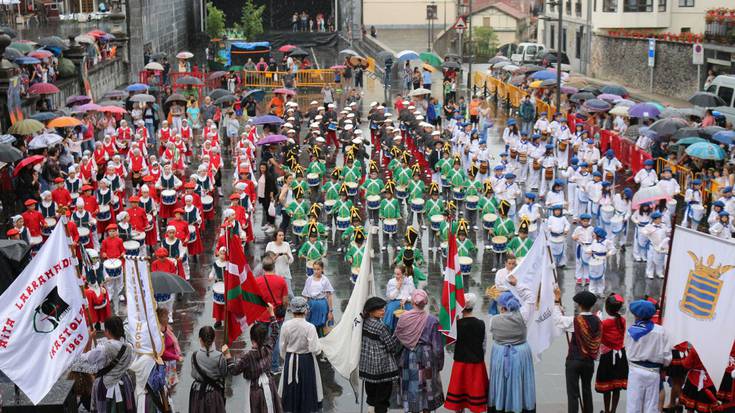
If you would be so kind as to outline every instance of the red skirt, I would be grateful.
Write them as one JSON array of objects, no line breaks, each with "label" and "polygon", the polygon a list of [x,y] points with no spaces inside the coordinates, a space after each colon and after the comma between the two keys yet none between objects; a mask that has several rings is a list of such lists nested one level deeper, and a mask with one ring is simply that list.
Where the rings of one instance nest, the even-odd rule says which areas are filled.
[{"label": "red skirt", "polygon": [[191,256],[201,254],[204,250],[203,245],[201,237],[201,231],[200,227],[196,226],[196,230],[197,234],[196,239],[192,242],[187,244],[188,254]]},{"label": "red skirt", "polygon": [[682,389],[682,392],[680,398],[681,403],[688,409],[703,413],[707,413],[717,411],[718,404],[713,399],[716,395],[716,388],[713,386],[706,386],[700,390],[698,390],[697,385],[691,383],[688,377]]},{"label": "red skirt", "polygon": [[451,373],[450,381],[444,406],[447,409],[453,411],[460,411],[464,409],[477,413],[486,412],[488,403],[488,381],[487,370],[485,362],[477,363],[467,363],[454,361]]},{"label": "red skirt", "polygon": [[222,304],[214,303],[213,306],[212,315],[215,320],[216,321],[220,321],[221,323],[224,319],[225,313],[225,306]]},{"label": "red skirt", "polygon": [[216,207],[218,204],[218,195],[216,191],[213,191],[210,195],[213,199],[213,206],[211,210],[209,211],[202,211],[202,219],[205,221],[211,221],[215,219],[215,213]]},{"label": "red skirt", "polygon": [[730,402],[734,402],[735,398],[734,394],[735,392],[735,388],[732,377],[730,372],[725,372],[722,380],[720,386],[720,388],[717,393],[717,398],[724,403]]},{"label": "red skirt", "polygon": [[146,235],[145,244],[149,246],[155,246],[157,245],[159,241],[158,228],[158,223],[156,219],[154,217],[154,221],[152,229],[146,231]]},{"label": "red skirt", "polygon": [[160,206],[159,217],[165,219],[172,218],[174,215],[174,210],[175,210],[177,206],[176,204],[168,205],[161,203]]}]

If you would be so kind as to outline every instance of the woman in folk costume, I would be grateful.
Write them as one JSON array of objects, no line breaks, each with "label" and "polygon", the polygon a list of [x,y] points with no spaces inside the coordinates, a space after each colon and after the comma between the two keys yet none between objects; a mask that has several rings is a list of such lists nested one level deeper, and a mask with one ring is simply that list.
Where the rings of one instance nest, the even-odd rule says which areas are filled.
[{"label": "woman in folk costume", "polygon": [[97,346],[88,352],[82,354],[72,363],[70,370],[75,372],[90,373],[96,376],[92,389],[92,401],[91,408],[93,412],[135,413],[136,409],[133,383],[128,371],[135,358],[134,349],[125,342],[125,330],[122,319],[116,316],[111,316],[105,323],[105,340],[99,341]]},{"label": "woman in folk costume", "polygon": [[316,328],[305,319],[309,307],[306,298],[297,296],[289,302],[289,309],[294,317],[284,322],[281,329],[279,340],[281,356],[284,360],[284,365],[279,384],[279,393],[282,398],[283,412],[306,413],[319,412],[322,408],[323,392],[319,367],[316,360],[316,355],[321,352]]},{"label": "woman in folk costume", "polygon": [[184,218],[190,227],[193,226],[195,234],[195,240],[187,243],[188,254],[192,256],[194,260],[197,260],[197,255],[204,251],[203,245],[201,228],[202,224],[202,214],[200,209],[193,203],[194,199],[192,195],[185,195],[184,200],[185,204],[184,209]]},{"label": "woman in folk costume", "polygon": [[716,411],[719,406],[719,402],[717,398],[717,390],[698,355],[696,349],[692,346],[683,361],[683,365],[688,371],[680,398],[681,402],[689,413],[697,412],[706,413]]},{"label": "woman in folk costume", "polygon": [[604,413],[616,413],[621,390],[627,389],[628,365],[624,345],[626,322],[620,311],[624,303],[623,297],[618,294],[612,293],[607,298],[605,302],[605,309],[609,317],[602,321],[602,333],[600,351],[600,355],[595,384],[595,391],[603,394],[604,402]]},{"label": "woman in folk costume", "polygon": [[306,278],[303,290],[301,295],[308,300],[309,311],[306,320],[316,327],[319,337],[324,336],[324,329],[329,323],[333,323],[333,297],[334,289],[328,279],[323,273],[323,263],[318,260],[313,263],[313,274]]},{"label": "woman in folk costume", "polygon": [[[223,346],[223,353],[227,363],[227,370],[230,375],[242,374],[246,381],[245,386],[246,401],[249,405],[248,411],[263,413],[280,413],[284,411],[271,370],[272,351],[278,351],[274,347],[278,339],[280,326],[275,317],[273,305],[268,304],[268,312],[270,316],[270,324],[260,323],[254,324],[250,330],[250,339],[252,348],[238,360],[234,361],[227,346]],[[303,410],[290,410],[294,412]],[[296,366],[297,369],[303,366]]]},{"label": "woman in folk costume", "polygon": [[226,413],[225,405],[224,382],[228,372],[227,361],[222,353],[214,349],[215,331],[211,326],[203,326],[198,333],[200,348],[192,354],[191,362],[192,366],[191,373],[193,380],[189,394],[189,413]]},{"label": "woman in folk costume", "polygon": [[411,300],[412,294],[415,289],[415,285],[412,276],[407,273],[407,268],[402,264],[397,264],[394,270],[394,277],[388,281],[386,289],[386,298],[388,302],[383,320],[384,324],[392,331],[394,330],[397,322],[397,317],[395,317],[396,310],[408,310],[412,309]]},{"label": "woman in folk costume", "polygon": [[465,305],[462,311],[462,318],[457,321],[457,337],[450,380],[446,398],[445,409],[461,412],[468,410],[475,413],[487,412],[488,378],[485,362],[485,322],[473,316],[473,310],[477,303],[477,296],[472,293],[464,294]]},{"label": "woman in folk costume", "polygon": [[722,403],[722,406],[730,409],[735,408],[735,387],[733,379],[735,375],[735,342],[734,342],[729,355],[729,362],[722,379],[717,395],[718,400]]},{"label": "woman in folk costume", "polygon": [[401,371],[401,398],[403,406],[405,412],[422,412],[435,410],[442,406],[444,402],[443,390],[440,375],[444,362],[443,338],[439,330],[439,322],[437,318],[429,313],[425,308],[428,303],[428,294],[423,290],[414,290],[411,298],[414,308],[400,315],[394,334],[403,345],[404,349],[399,360],[399,367]]}]

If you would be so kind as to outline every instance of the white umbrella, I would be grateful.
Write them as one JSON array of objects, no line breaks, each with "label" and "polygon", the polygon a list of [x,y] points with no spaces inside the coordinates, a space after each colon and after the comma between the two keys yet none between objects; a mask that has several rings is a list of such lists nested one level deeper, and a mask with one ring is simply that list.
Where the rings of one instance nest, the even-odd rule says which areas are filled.
[{"label": "white umbrella", "polygon": [[89,35],[83,34],[75,37],[75,40],[80,43],[94,44],[95,42],[95,38]]},{"label": "white umbrella", "polygon": [[176,58],[181,59],[189,59],[193,57],[194,56],[191,52],[185,51],[181,51],[183,52],[179,52],[176,56]]},{"label": "white umbrella", "polygon": [[164,70],[163,66],[159,63],[155,62],[149,62],[149,63],[145,65],[145,69],[149,70],[162,71]]},{"label": "white umbrella", "polygon": [[410,92],[409,96],[413,97],[418,96],[426,95],[431,94],[431,91],[427,89],[423,88],[417,88]]},{"label": "white umbrella", "polygon": [[608,112],[611,113],[609,114],[620,116],[628,116],[628,110],[629,108],[625,106],[616,106]]},{"label": "white umbrella", "polygon": [[35,136],[28,144],[29,149],[40,149],[49,147],[61,142],[63,139],[60,135],[52,133],[46,133]]},{"label": "white umbrella", "polygon": [[155,102],[155,97],[151,95],[147,94],[136,94],[130,98],[130,101],[137,102]]}]

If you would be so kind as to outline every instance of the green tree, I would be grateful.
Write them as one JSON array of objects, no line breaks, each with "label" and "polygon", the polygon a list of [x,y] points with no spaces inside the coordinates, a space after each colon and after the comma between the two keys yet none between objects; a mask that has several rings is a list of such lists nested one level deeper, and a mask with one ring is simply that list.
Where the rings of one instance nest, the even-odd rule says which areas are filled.
[{"label": "green tree", "polygon": [[252,40],[264,32],[263,23],[263,15],[265,8],[265,4],[257,7],[253,4],[252,0],[247,0],[243,6],[241,19],[238,27],[246,40]]},{"label": "green tree", "polygon": [[209,1],[207,4],[206,31],[210,38],[221,38],[224,32],[225,28],[225,15],[223,11],[218,8]]},{"label": "green tree", "polygon": [[473,27],[472,30],[473,43],[475,46],[475,55],[487,56],[488,55],[493,55],[498,46],[498,38],[492,27],[482,26],[478,27]]}]

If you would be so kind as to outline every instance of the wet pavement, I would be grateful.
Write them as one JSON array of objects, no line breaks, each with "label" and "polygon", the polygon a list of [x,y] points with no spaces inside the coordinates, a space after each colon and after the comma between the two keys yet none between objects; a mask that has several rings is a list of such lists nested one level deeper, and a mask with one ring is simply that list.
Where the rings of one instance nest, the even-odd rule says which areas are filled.
[{"label": "wet pavement", "polygon": [[[208,278],[212,262],[212,249],[215,238],[214,224],[210,221],[205,232],[205,252],[191,268],[191,283],[197,292],[181,298],[176,302],[173,328],[177,335],[185,356],[180,373],[180,381],[174,399],[175,410],[182,412],[188,411],[188,395],[191,382],[190,353],[199,347],[197,336],[199,328],[213,323],[210,282]],[[566,394],[564,376],[564,363],[567,347],[565,337],[559,337],[543,355],[541,362],[536,365],[537,412],[553,413],[566,411]],[[663,280],[647,280],[644,276],[645,263],[633,263],[629,249],[608,260],[606,292],[614,291],[623,295],[628,302],[647,294],[658,295]],[[324,412],[360,412],[360,406],[355,402],[356,397],[348,381],[340,376],[326,363],[320,363],[325,396]],[[343,260],[343,256],[330,242],[325,263],[325,272],[335,289],[335,321],[339,321],[341,313],[347,304],[352,288],[349,278],[350,268]],[[442,283],[441,253],[437,256],[429,251],[428,238],[424,232],[421,239],[423,252],[426,262],[421,268],[428,276],[427,290],[431,298],[430,311],[437,315]],[[482,240],[477,240],[478,253],[474,260],[472,272],[466,277],[465,288],[484,298],[485,288],[493,284],[494,277],[492,257],[485,257]],[[393,251],[379,252],[377,244],[373,264],[378,294],[385,295],[384,287],[392,275]],[[571,298],[579,287],[575,286],[573,253],[566,267],[557,271],[559,283],[564,294],[563,302],[569,314],[573,308]],[[227,388],[227,412],[242,412],[244,379],[240,376],[231,379]],[[299,294],[306,278],[304,261],[297,259],[292,266],[294,291]],[[270,238],[259,229],[261,212],[259,207],[254,221],[257,228],[254,256],[260,256]],[[363,100],[365,106],[382,95],[382,87],[368,82]],[[498,152],[502,150],[497,126],[503,122],[502,113],[491,132],[489,143]],[[231,190],[232,164],[226,159],[223,177],[225,195]],[[444,387],[448,386],[452,355],[449,349],[445,354],[445,368],[442,375]],[[235,358],[246,346],[247,332],[233,346]],[[487,320],[487,299],[483,298],[484,302],[481,309],[476,310],[476,316]],[[596,412],[602,407],[602,397],[594,391]],[[223,330],[219,329],[216,343],[221,347]],[[215,222],[220,222],[220,208]],[[624,394],[621,401],[624,406]]]}]

